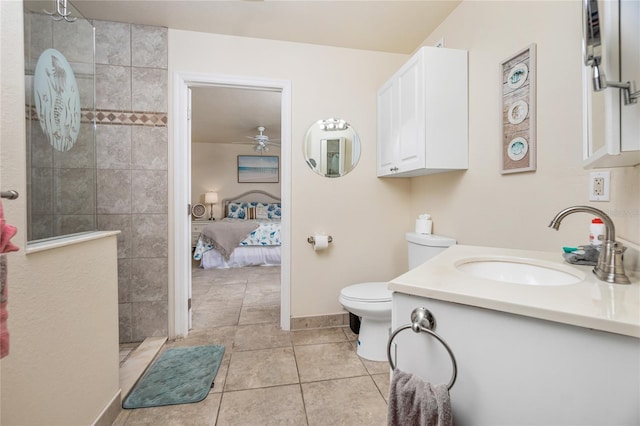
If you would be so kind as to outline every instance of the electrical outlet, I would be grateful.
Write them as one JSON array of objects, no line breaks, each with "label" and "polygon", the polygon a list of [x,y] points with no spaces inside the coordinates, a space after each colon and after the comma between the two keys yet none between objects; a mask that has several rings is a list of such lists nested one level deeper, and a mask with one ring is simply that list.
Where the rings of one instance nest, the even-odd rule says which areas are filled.
[{"label": "electrical outlet", "polygon": [[602,172],[590,172],[589,191],[589,201],[610,201],[610,171],[604,171]]}]

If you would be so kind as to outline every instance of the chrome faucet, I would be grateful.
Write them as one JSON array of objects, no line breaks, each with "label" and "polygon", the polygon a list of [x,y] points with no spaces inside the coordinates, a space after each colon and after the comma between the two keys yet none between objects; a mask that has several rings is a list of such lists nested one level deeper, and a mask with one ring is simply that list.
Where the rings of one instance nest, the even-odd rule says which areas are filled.
[{"label": "chrome faucet", "polygon": [[630,284],[630,280],[625,273],[622,258],[625,247],[620,243],[615,241],[615,227],[611,218],[604,212],[598,209],[588,206],[573,206],[560,211],[552,220],[548,226],[558,231],[562,220],[570,214],[579,212],[590,213],[602,219],[605,227],[604,240],[600,249],[600,253],[596,265],[593,270],[594,274],[601,280],[609,283],[624,284]]}]

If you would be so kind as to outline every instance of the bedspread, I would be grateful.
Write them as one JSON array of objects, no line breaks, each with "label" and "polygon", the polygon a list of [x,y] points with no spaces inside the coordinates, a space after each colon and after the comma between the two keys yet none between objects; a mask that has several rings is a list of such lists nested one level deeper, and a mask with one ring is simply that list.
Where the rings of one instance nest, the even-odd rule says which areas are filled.
[{"label": "bedspread", "polygon": [[[258,219],[254,220],[241,220],[224,218],[219,222],[249,222],[254,223],[259,227],[254,230],[239,243],[239,246],[277,246],[281,245],[281,222],[279,221]],[[201,260],[204,252],[215,248],[213,244],[201,235],[197,242],[193,257],[196,260]]]}]

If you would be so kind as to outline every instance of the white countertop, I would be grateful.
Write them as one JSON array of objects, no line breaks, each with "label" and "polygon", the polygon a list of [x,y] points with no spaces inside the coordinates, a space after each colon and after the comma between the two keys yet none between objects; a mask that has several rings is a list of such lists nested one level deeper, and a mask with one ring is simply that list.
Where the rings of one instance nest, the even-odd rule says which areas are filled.
[{"label": "white countertop", "polygon": [[[626,271],[632,283],[628,285],[610,284],[600,281],[592,272],[593,266],[580,266],[567,264],[560,253],[459,245],[454,245],[425,263],[390,281],[389,289],[396,292],[495,310],[640,338],[640,274]],[[533,259],[543,263],[551,262],[556,269],[580,271],[585,279],[575,284],[556,286],[541,286],[509,283],[480,278],[458,270],[455,265],[469,258],[479,258],[484,257],[496,258],[500,257]]]}]

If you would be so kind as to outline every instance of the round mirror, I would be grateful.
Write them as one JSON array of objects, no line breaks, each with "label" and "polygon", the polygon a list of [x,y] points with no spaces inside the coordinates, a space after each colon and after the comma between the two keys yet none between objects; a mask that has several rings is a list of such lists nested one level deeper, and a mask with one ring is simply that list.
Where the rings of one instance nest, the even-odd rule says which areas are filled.
[{"label": "round mirror", "polygon": [[322,176],[331,178],[343,176],[353,170],[359,161],[361,148],[358,133],[345,120],[332,118],[317,121],[311,125],[306,134],[304,144],[304,157],[309,167],[316,173]]}]

